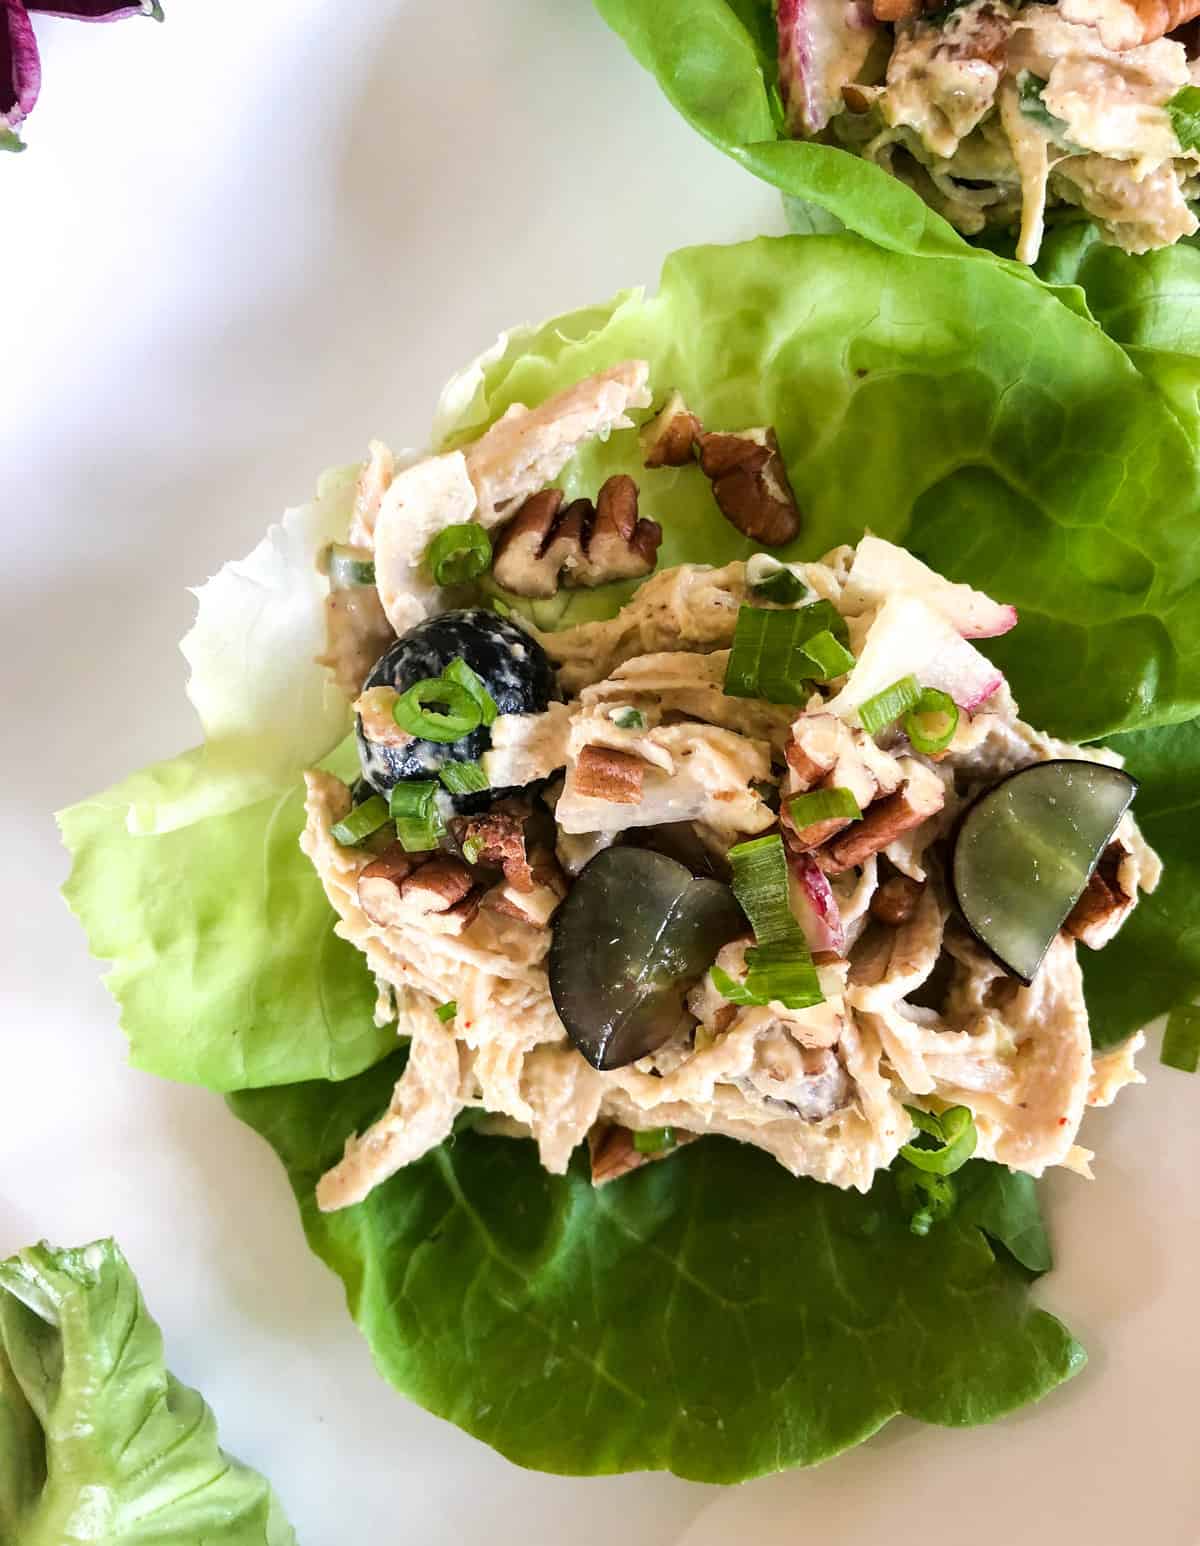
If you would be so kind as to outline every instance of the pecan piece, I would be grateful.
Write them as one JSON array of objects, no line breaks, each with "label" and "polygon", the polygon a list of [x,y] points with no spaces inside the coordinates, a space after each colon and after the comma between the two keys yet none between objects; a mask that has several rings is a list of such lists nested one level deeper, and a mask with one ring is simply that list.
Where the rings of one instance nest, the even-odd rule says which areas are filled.
[{"label": "pecan piece", "polygon": [[549,552],[553,529],[563,503],[563,493],[556,489],[546,489],[529,497],[496,539],[491,572],[497,583],[508,590],[524,596],[549,598],[556,594],[560,562],[558,554]]},{"label": "pecan piece", "polygon": [[451,855],[439,855],[428,860],[400,882],[400,892],[402,899],[422,912],[443,913],[450,911],[465,899],[474,888],[474,880],[470,870],[462,861]]},{"label": "pecan piece", "polygon": [[668,1158],[686,1143],[695,1139],[696,1134],[675,1130],[675,1144],[671,1147],[652,1154],[642,1154],[634,1147],[634,1136],[631,1130],[618,1125],[598,1124],[588,1132],[588,1141],[592,1185],[598,1186],[621,1177],[649,1163]]},{"label": "pecan piece", "polygon": [[637,804],[642,798],[645,762],[635,755],[608,747],[589,745],[582,749],[577,759],[574,772],[575,790],[580,795],[620,804]]},{"label": "pecan piece", "polygon": [[383,928],[397,921],[401,910],[401,885],[412,873],[419,861],[416,856],[408,854],[399,843],[394,843],[361,871],[357,883],[358,902],[369,919]]},{"label": "pecan piece", "polygon": [[928,779],[910,779],[896,792],[877,801],[865,812],[863,819],[816,854],[817,862],[826,874],[836,874],[864,863],[866,859],[881,851],[902,834],[920,825],[943,807],[945,795],[944,788],[936,776],[930,775]]},{"label": "pecan piece", "polygon": [[870,903],[870,914],[889,926],[898,926],[910,920],[915,912],[924,888],[922,884],[902,874],[897,874],[885,881],[875,892]]},{"label": "pecan piece", "polygon": [[563,510],[561,492],[552,488],[531,496],[495,540],[492,573],[499,584],[518,595],[546,598],[555,595],[559,586],[589,588],[615,580],[641,577],[653,571],[663,533],[657,523],[638,517],[638,489],[632,478],[622,474],[607,479],[598,493],[596,507],[587,499],[577,499]]},{"label": "pecan piece", "polygon": [[770,547],[791,542],[800,529],[800,515],[774,430],[767,426],[734,433],[702,433],[698,438],[701,468],[712,483],[714,496],[723,514],[740,532]]},{"label": "pecan piece", "polygon": [[640,577],[653,571],[663,532],[658,523],[639,517],[637,485],[629,475],[619,474],[608,478],[597,494],[595,518],[585,536],[582,560],[573,567],[568,566],[564,580],[569,585],[591,587],[614,580]]},{"label": "pecan piece", "polygon": [[493,865],[503,870],[506,883],[520,891],[532,891],[534,878],[526,853],[524,822],[529,812],[510,806],[500,805],[478,817],[473,817],[455,825],[456,834],[469,862]]},{"label": "pecan piece", "polygon": [[688,409],[682,395],[677,391],[672,391],[661,411],[645,424],[640,433],[644,464],[647,469],[684,466],[694,459],[695,442],[703,431],[699,418]]},{"label": "pecan piece", "polygon": [[484,901],[489,908],[538,928],[545,928],[568,892],[567,882],[552,853],[547,849],[538,848],[531,855],[530,884],[525,887],[517,887],[510,882],[488,893]]},{"label": "pecan piece", "polygon": [[1120,882],[1119,873],[1126,852],[1122,844],[1115,842],[1106,847],[1097,867],[1063,927],[1066,933],[1093,949],[1099,949],[1111,939],[1133,904],[1134,898],[1126,893]]},{"label": "pecan piece", "polygon": [[920,15],[923,8],[921,0],[873,0],[872,11],[875,21],[892,23],[910,20]]}]

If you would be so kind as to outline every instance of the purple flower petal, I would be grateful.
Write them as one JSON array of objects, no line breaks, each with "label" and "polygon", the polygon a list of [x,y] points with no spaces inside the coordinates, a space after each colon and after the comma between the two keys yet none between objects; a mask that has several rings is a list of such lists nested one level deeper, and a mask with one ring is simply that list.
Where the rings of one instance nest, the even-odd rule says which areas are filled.
[{"label": "purple flower petal", "polygon": [[161,21],[162,13],[158,0],[99,0],[25,0],[26,8],[30,11],[50,15],[90,21],[108,22],[139,14],[149,15]]},{"label": "purple flower petal", "polygon": [[41,79],[40,60],[31,22],[22,0],[0,0],[0,135],[7,141],[10,136],[4,132],[14,130],[31,111],[38,97]]}]

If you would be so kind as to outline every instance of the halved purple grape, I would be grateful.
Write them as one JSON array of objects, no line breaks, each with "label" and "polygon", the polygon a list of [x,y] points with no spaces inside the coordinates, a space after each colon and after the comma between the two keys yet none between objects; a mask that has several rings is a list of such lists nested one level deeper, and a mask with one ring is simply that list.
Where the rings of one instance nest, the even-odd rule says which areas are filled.
[{"label": "halved purple grape", "polygon": [[1035,763],[1003,778],[974,801],[957,825],[949,867],[951,887],[959,912],[974,935],[1005,970],[1029,985],[1053,940],[1077,902],[1138,788],[1137,781],[1119,768],[1086,760],[1056,759]]},{"label": "halved purple grape", "polygon": [[625,1066],[657,1049],[688,1021],[683,998],[728,941],[749,933],[748,922],[729,888],[714,879],[696,879],[685,865],[660,853],[629,847],[615,847],[598,854],[583,870],[555,917],[549,961],[549,982],[556,1009],[574,1045],[596,1069],[607,1070]]}]

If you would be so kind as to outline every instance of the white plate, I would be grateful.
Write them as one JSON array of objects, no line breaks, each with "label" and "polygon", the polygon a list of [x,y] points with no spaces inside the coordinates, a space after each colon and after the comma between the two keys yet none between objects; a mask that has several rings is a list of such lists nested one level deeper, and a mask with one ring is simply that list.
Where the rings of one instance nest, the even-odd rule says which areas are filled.
[{"label": "white plate", "polygon": [[333,1279],[305,1249],[283,1176],[269,1152],[210,1096],[128,1071],[114,1010],[55,889],[66,871],[49,812],[195,739],[176,644],[192,615],[185,587],[246,550],[325,465],[355,458],[369,435],[420,441],[443,379],[503,328],[656,279],[662,255],[678,245],[782,229],[776,198],[688,131],[583,0],[377,0],[356,7],[309,0],[174,0],[164,28],[137,21],[99,28],[39,19],[46,83],[24,156],[2,161],[5,404],[0,414],[0,501],[6,573],[0,660],[5,679],[3,1069],[0,1079],[0,1252],[45,1235],[63,1244],[113,1232],[135,1264],[179,1375],[200,1385],[216,1407],[227,1445],[270,1474],[307,1546],[367,1540],[536,1546],[719,1546],[733,1540],[900,1546],[961,1538],[976,1546],[1194,1546],[1200,1514],[1196,1430],[1200,1087],[1147,1061],[1152,1086],[1088,1122],[1085,1138],[1100,1154],[1094,1186],[1066,1176],[1050,1190],[1060,1266],[1038,1292],[1088,1343],[1089,1370],[1042,1406],[989,1430],[957,1434],[898,1423],[860,1451],[823,1467],[722,1492],[653,1476],[575,1482],[525,1473],[394,1395],[374,1374]]}]

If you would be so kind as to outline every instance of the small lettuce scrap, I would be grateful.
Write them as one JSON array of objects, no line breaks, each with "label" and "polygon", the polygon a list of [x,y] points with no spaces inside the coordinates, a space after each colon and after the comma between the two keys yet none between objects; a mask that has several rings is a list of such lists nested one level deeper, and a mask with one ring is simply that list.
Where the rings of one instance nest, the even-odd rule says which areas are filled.
[{"label": "small lettuce scrap", "polygon": [[74,1250],[35,1245],[0,1263],[0,1546],[180,1546],[187,1541],[213,1546],[295,1546],[295,1536],[265,1478],[219,1450],[214,1415],[197,1392],[179,1383],[165,1368],[160,1330],[145,1308],[133,1271],[114,1242],[104,1239]]},{"label": "small lettuce scrap", "polygon": [[1032,1181],[976,1161],[961,1172],[963,1200],[955,1217],[916,1240],[886,1174],[867,1197],[791,1177],[768,1155],[713,1137],[603,1189],[592,1188],[582,1150],[565,1178],[542,1171],[533,1144],[465,1132],[342,1212],[321,1215],[312,1199],[316,1178],[386,1104],[404,1059],[402,1053],[352,1081],[244,1093],[230,1098],[235,1113],[268,1140],[287,1168],[311,1246],[345,1283],[348,1302],[382,1373],[402,1392],[525,1466],[572,1475],[662,1468],[693,1480],[726,1483],[825,1459],[866,1438],[901,1411],[928,1423],[964,1426],[987,1422],[1044,1395],[1083,1367],[1084,1352],[1061,1324],[1029,1302],[1029,1273],[1050,1265]]}]

